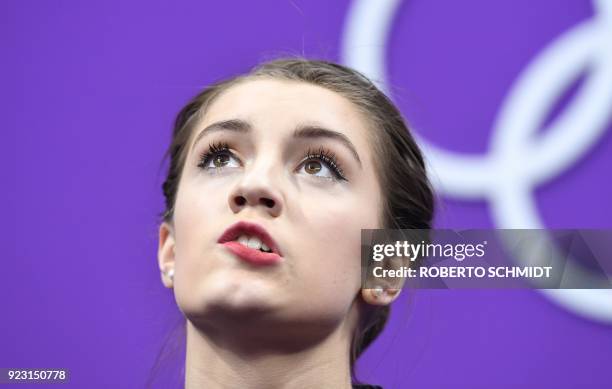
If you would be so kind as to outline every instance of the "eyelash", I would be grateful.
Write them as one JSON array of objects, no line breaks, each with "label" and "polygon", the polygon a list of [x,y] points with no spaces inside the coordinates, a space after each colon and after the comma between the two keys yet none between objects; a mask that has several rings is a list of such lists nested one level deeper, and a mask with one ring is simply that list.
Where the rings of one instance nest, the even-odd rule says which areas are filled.
[{"label": "eyelash", "polygon": [[217,143],[211,143],[206,151],[200,154],[199,162],[197,166],[205,169],[208,164],[212,158],[221,152],[226,152],[231,155],[234,155],[230,150],[229,144],[222,142]]},{"label": "eyelash", "polygon": [[308,149],[305,156],[301,161],[300,166],[306,162],[310,160],[319,160],[329,167],[336,180],[348,181],[345,176],[342,167],[341,167],[335,154],[329,150],[322,147],[317,148],[319,149]]},{"label": "eyelash", "polygon": [[[313,160],[318,160],[324,163],[331,171],[334,176],[334,180],[348,181],[345,176],[344,172],[335,154],[329,150],[322,147],[317,148],[319,149],[308,149],[300,162],[300,166],[301,166],[308,161]],[[235,157],[234,153],[231,152],[229,144],[225,142],[218,142],[216,143],[211,143],[206,151],[201,154],[199,160],[198,167],[205,169],[211,160],[219,153],[225,152]]]}]

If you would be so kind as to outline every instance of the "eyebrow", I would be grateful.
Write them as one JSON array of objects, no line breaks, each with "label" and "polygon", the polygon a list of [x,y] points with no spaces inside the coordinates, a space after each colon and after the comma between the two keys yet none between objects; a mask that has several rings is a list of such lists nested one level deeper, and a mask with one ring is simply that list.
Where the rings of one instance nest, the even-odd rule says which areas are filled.
[{"label": "eyebrow", "polygon": [[235,119],[220,121],[212,124],[203,129],[197,136],[193,144],[192,149],[198,143],[201,138],[208,134],[220,131],[227,130],[240,133],[245,133],[250,131],[251,127],[249,123],[243,120]]},{"label": "eyebrow", "polygon": [[[324,138],[336,140],[345,146],[351,153],[358,163],[361,169],[362,166],[360,158],[353,143],[349,140],[347,136],[340,132],[332,130],[316,124],[300,124],[294,129],[293,137],[299,139],[317,139]],[[205,128],[197,135],[193,144],[192,149],[198,143],[200,139],[206,135],[216,132],[223,131],[229,131],[239,133],[247,133],[253,129],[249,122],[239,119],[231,119],[213,123]]]}]

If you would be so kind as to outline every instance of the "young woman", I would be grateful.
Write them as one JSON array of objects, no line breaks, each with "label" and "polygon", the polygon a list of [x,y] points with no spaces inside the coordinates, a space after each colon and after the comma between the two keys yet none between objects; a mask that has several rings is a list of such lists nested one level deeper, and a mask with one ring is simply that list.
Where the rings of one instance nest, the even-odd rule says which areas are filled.
[{"label": "young woman", "polygon": [[159,230],[158,260],[163,284],[174,291],[176,301],[186,320],[185,388],[344,388],[369,387],[358,384],[354,372],[354,361],[382,330],[389,314],[389,305],[399,294],[399,290],[361,289],[360,230],[378,228],[429,229],[433,214],[433,196],[421,154],[395,105],[360,73],[335,63],[298,59],[279,59],[261,65],[250,72],[205,88],[178,113],[169,150],[170,166],[163,188],[167,206]]}]

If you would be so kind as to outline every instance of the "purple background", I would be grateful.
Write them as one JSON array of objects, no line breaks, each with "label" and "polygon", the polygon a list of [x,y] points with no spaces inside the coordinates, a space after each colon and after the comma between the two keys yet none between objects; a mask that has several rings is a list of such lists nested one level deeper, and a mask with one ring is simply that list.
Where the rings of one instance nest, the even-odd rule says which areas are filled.
[{"label": "purple background", "polygon": [[[7,216],[2,223],[3,262],[1,287],[0,367],[69,368],[73,387],[142,387],[164,338],[179,316],[172,293],[161,285],[157,266],[157,215],[162,209],[160,160],[169,140],[172,118],[190,97],[212,81],[244,71],[259,61],[283,54],[300,54],[339,61],[341,36],[350,2],[344,1],[89,2],[3,0],[0,5],[2,144],[2,203]],[[360,379],[390,388],[464,388],[493,387],[610,388],[612,384],[612,326],[578,317],[531,290],[422,291],[404,293],[396,305],[389,327],[359,363]],[[484,153],[491,126],[509,86],[531,58],[566,30],[593,15],[589,1],[449,1],[415,0],[402,5],[395,19],[387,55],[389,77],[398,92],[394,97],[409,120],[431,142],[454,151]],[[612,162],[612,136],[609,130],[588,154],[560,176],[537,189],[538,206],[547,227],[612,227],[612,184],[603,174]],[[493,227],[486,203],[444,199],[436,226],[462,228]]]}]

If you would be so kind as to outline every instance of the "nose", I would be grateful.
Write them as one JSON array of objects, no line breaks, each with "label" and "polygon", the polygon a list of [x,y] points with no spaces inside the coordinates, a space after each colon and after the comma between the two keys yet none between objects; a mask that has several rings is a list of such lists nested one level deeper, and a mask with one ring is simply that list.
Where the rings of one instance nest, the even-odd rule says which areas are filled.
[{"label": "nose", "polygon": [[254,165],[250,170],[245,172],[241,179],[232,190],[228,199],[230,208],[234,213],[238,213],[249,207],[257,208],[261,209],[272,217],[278,217],[282,213],[283,207],[283,202],[281,193],[273,177],[278,175],[272,167],[264,168],[258,168]]}]

